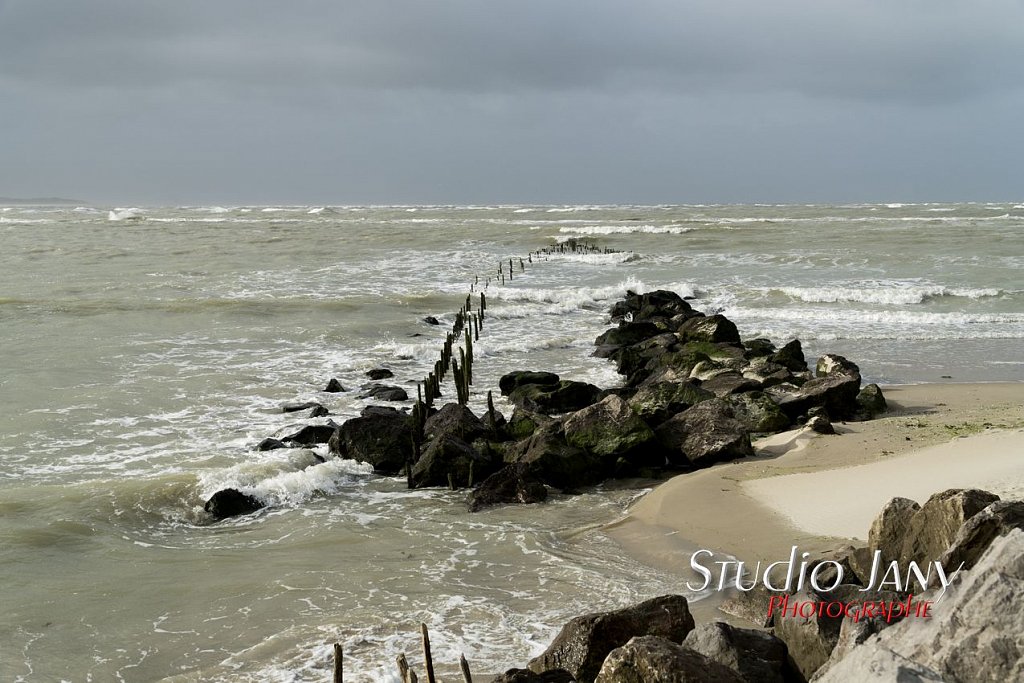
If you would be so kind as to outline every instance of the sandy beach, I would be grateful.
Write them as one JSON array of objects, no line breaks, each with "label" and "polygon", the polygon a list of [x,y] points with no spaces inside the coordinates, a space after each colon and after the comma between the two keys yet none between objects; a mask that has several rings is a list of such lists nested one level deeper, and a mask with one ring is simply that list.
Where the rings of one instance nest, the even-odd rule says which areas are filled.
[{"label": "sandy beach", "polygon": [[646,563],[688,574],[689,552],[702,547],[750,562],[785,558],[794,544],[804,551],[823,551],[841,543],[865,539],[869,525],[883,504],[896,495],[923,501],[932,494],[950,488],[978,487],[1011,498],[1024,498],[1024,383],[988,383],[984,384],[926,384],[883,387],[890,409],[876,420],[835,424],[837,435],[820,435],[801,429],[756,441],[757,456],[675,477],[656,488],[633,506],[626,517],[605,529],[626,550]]}]

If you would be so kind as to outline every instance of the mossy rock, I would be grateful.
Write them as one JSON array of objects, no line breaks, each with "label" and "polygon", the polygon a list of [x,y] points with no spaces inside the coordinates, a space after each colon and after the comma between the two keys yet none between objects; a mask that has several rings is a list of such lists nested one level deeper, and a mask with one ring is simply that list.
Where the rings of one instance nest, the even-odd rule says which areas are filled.
[{"label": "mossy rock", "polygon": [[688,382],[666,382],[654,382],[641,388],[637,392],[628,402],[633,411],[646,422],[653,425],[659,424],[674,415],[702,401],[714,398],[714,394]]}]

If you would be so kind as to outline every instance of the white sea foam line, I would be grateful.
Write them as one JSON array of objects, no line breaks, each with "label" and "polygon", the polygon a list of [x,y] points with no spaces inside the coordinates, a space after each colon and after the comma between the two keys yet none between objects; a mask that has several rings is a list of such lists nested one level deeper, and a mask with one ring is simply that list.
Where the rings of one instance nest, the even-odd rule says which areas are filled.
[{"label": "white sea foam line", "polygon": [[975,299],[1000,296],[1006,293],[1002,290],[991,288],[958,288],[939,285],[907,285],[880,283],[865,286],[866,283],[837,284],[825,287],[793,287],[759,288],[759,291],[777,291],[809,303],[855,302],[899,305],[904,304],[918,304],[937,297],[962,297]]}]

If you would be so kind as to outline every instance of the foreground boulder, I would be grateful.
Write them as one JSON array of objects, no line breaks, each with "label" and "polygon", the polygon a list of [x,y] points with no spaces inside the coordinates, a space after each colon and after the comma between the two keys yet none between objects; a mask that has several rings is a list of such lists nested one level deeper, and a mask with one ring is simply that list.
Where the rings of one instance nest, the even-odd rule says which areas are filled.
[{"label": "foreground boulder", "polygon": [[593,681],[610,651],[627,644],[631,638],[648,635],[660,636],[680,643],[695,626],[685,596],[669,595],[652,599],[628,608],[610,612],[594,613],[575,618],[568,622],[545,651],[529,663],[529,668],[538,673],[554,669],[565,669],[578,681]]},{"label": "foreground boulder", "polygon": [[824,683],[842,683],[853,680],[863,680],[863,671],[882,672],[886,681],[1024,681],[1024,532],[1015,529],[994,541],[972,570],[964,574],[935,607],[930,619],[906,619],[874,636],[831,665],[818,680]]},{"label": "foreground boulder", "polygon": [[532,473],[527,464],[517,463],[508,465],[486,478],[469,496],[468,505],[470,512],[475,512],[490,506],[505,504],[531,504],[546,501],[548,494],[547,489],[537,476]]},{"label": "foreground boulder", "polygon": [[903,563],[914,561],[925,563],[938,559],[951,544],[966,521],[973,517],[990,504],[1000,499],[994,494],[976,489],[951,489],[932,495],[911,518],[907,531],[900,558]]},{"label": "foreground boulder", "polygon": [[803,680],[790,660],[785,643],[775,636],[761,630],[737,628],[722,621],[699,625],[687,636],[682,645],[711,659],[739,673],[743,680],[767,683],[789,683]]},{"label": "foreground boulder", "polygon": [[[775,619],[775,634],[786,644],[789,653],[802,675],[808,679],[823,665],[827,662],[838,641],[843,617],[830,617],[824,614],[813,614],[809,617],[791,616]],[[792,602],[800,602],[836,599],[833,593],[818,594],[812,591],[801,591],[791,597]]]},{"label": "foreground boulder", "polygon": [[627,644],[612,651],[605,660],[596,679],[596,683],[741,683],[762,679],[747,679],[732,669],[700,653],[664,638],[653,636],[632,638]]},{"label": "foreground boulder", "polygon": [[952,572],[963,563],[965,569],[972,569],[994,539],[1015,529],[1024,530],[1024,501],[997,501],[992,503],[961,526],[949,547],[939,559],[947,572]]},{"label": "foreground boulder", "polygon": [[679,465],[694,467],[706,467],[718,462],[741,458],[754,454],[748,434],[743,425],[736,417],[730,404],[725,399],[712,399],[700,403],[671,418],[657,428],[656,433],[663,446],[667,449],[669,462]]},{"label": "foreground boulder", "polygon": [[918,502],[902,497],[896,497],[887,502],[874,520],[868,532],[868,548],[870,552],[881,551],[881,557],[885,560],[896,560],[900,557],[905,538],[910,525],[910,521],[920,508]]},{"label": "foreground boulder", "polygon": [[241,515],[249,514],[262,508],[266,505],[256,498],[231,487],[217,492],[207,500],[204,506],[204,510],[218,520]]}]

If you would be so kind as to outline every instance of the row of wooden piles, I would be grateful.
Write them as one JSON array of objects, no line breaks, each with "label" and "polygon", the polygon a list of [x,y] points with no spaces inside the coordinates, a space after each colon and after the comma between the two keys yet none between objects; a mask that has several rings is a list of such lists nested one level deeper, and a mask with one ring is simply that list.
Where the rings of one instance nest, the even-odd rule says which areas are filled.
[{"label": "row of wooden piles", "polygon": [[[451,331],[447,333],[438,358],[432,370],[417,386],[417,400],[413,407],[414,428],[413,433],[413,457],[406,463],[406,477],[412,489],[411,469],[419,458],[424,440],[424,424],[435,399],[441,398],[441,385],[447,375],[451,373],[458,405],[468,405],[473,378],[473,342],[479,340],[486,316],[487,300],[485,291],[478,291],[482,279],[476,275],[463,304],[456,313]],[[486,290],[493,283],[503,285],[511,281],[517,264],[520,273],[525,272],[526,265],[534,263],[534,257],[545,261],[550,255],[567,253],[596,254],[616,253],[614,249],[600,248],[589,242],[571,239],[556,245],[530,252],[526,258],[512,258],[499,262],[496,275],[484,276],[482,289]],[[492,392],[487,392],[487,424],[493,430],[496,420]],[[480,297],[474,307],[474,293]]]},{"label": "row of wooden piles", "polygon": [[[434,670],[427,624],[421,623],[420,627],[422,640],[422,646],[425,683],[437,683]],[[419,677],[409,663],[405,653],[401,653],[396,659],[396,663],[400,679],[404,683],[418,683]],[[335,643],[333,649],[334,654],[333,671],[333,683],[343,683],[344,677],[344,656],[341,644]],[[472,676],[469,664],[463,653],[460,657],[460,670],[464,683],[472,683]]]}]

